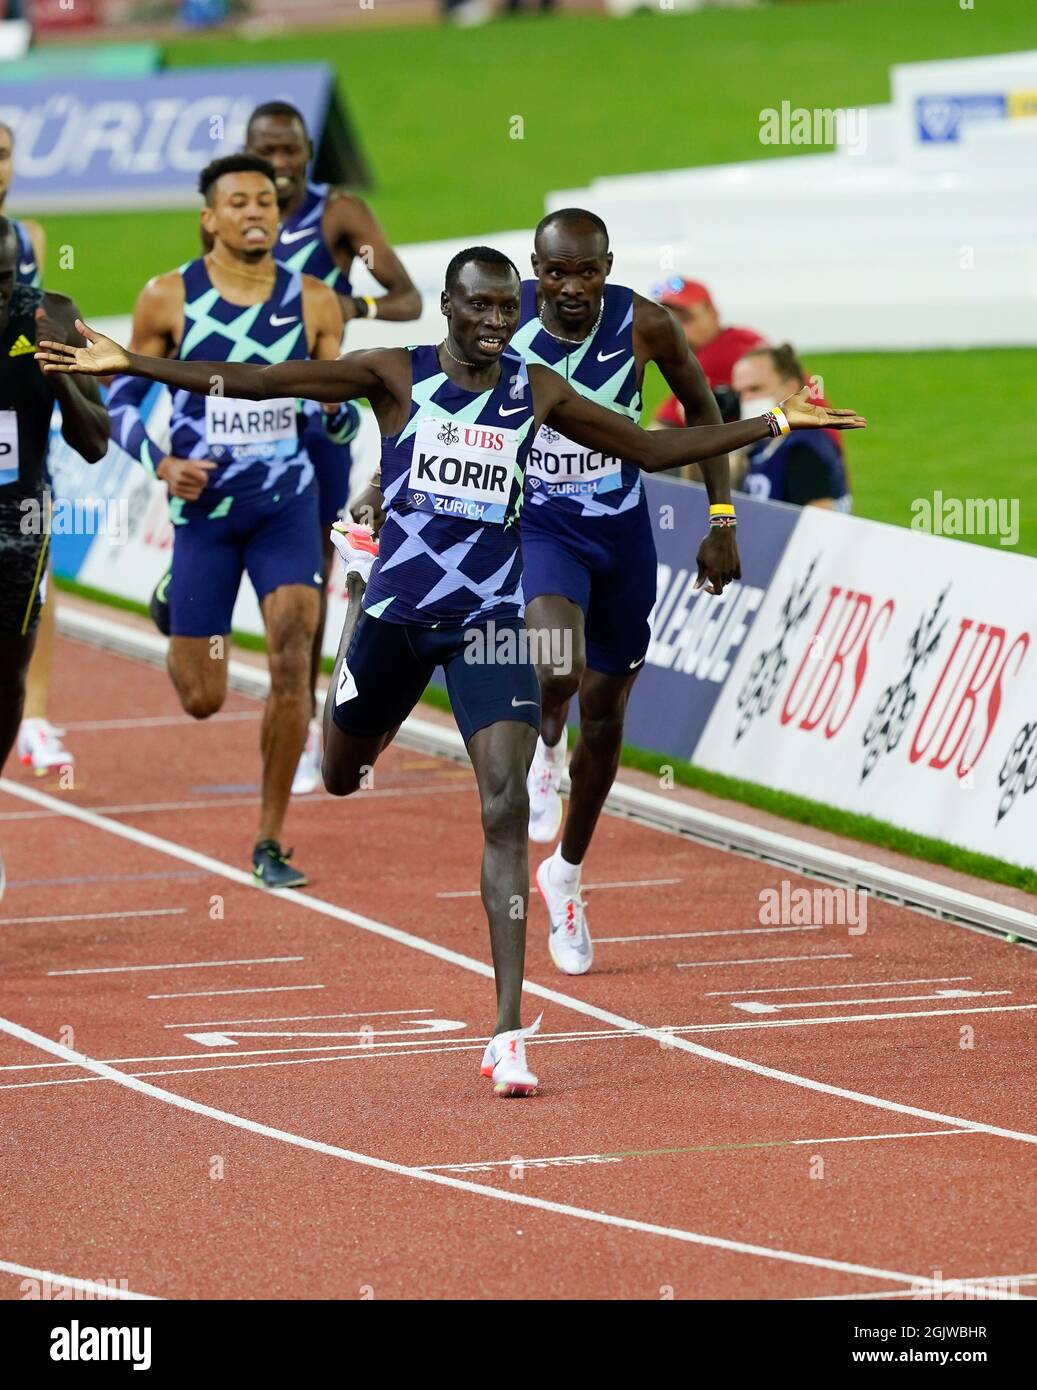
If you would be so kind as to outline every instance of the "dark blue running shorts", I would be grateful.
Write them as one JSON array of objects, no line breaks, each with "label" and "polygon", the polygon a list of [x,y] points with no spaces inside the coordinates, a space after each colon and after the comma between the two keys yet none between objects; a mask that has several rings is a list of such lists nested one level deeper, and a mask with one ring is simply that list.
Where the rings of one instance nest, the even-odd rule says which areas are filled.
[{"label": "dark blue running shorts", "polygon": [[344,733],[361,738],[374,738],[396,727],[413,711],[438,666],[443,666],[452,710],[466,746],[478,730],[501,721],[523,722],[540,729],[540,687],[529,655],[524,624],[515,616],[484,620],[461,627],[422,627],[363,615],[357,625],[342,667],[333,709],[333,721]]},{"label": "dark blue running shorts", "polygon": [[243,571],[247,572],[260,602],[274,589],[289,584],[301,584],[319,591],[323,586],[323,568],[316,487],[310,486],[301,494],[264,493],[258,498],[234,499],[224,516],[197,515],[192,505],[190,519],[175,526],[171,577],[167,593],[170,615],[170,632],[172,636],[203,637],[228,633]]},{"label": "dark blue running shorts", "polygon": [[639,505],[615,516],[581,517],[546,505],[523,508],[521,527],[523,561],[522,590],[526,604],[540,595],[558,594],[579,605],[585,616],[586,667],[603,674],[622,675],[638,668],[646,655],[650,639],[649,616],[656,600],[657,571],[656,552],[647,505],[643,493]]}]

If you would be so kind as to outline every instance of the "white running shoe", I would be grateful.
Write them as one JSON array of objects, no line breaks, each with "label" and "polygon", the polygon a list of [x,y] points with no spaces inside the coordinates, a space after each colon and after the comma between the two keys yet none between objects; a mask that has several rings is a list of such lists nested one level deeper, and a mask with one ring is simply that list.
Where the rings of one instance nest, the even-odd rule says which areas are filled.
[{"label": "white running shoe", "polygon": [[378,543],[371,528],[357,523],[338,521],[333,524],[330,534],[332,544],[342,559],[347,576],[351,573],[357,574],[365,584],[369,582],[371,570],[378,555]]},{"label": "white running shoe", "polygon": [[548,747],[539,736],[527,780],[530,807],[529,838],[538,843],[551,843],[558,835],[562,819],[562,801],[558,789],[565,766],[566,742],[564,736],[554,748]]},{"label": "white running shoe", "polygon": [[552,882],[550,868],[553,856],[541,862],[536,873],[536,883],[547,907],[550,923],[548,943],[551,958],[558,969],[568,975],[582,975],[589,971],[593,962],[593,947],[586,921],[585,904],[577,889],[574,893],[560,889]]},{"label": "white running shoe", "polygon": [[17,750],[21,763],[27,766],[31,765],[36,775],[42,775],[54,768],[74,765],[74,756],[61,742],[66,730],[58,728],[42,717],[22,720],[17,737]]},{"label": "white running shoe", "polygon": [[526,1097],[534,1094],[538,1086],[538,1078],[527,1068],[525,1052],[525,1039],[538,1033],[542,1017],[542,1013],[527,1027],[498,1034],[490,1039],[485,1050],[480,1073],[493,1079],[495,1093],[502,1097]]},{"label": "white running shoe", "polygon": [[322,784],[322,774],[321,769],[323,749],[322,726],[318,720],[312,718],[309,723],[306,742],[295,772],[291,789],[292,795],[305,795],[317,790]]}]

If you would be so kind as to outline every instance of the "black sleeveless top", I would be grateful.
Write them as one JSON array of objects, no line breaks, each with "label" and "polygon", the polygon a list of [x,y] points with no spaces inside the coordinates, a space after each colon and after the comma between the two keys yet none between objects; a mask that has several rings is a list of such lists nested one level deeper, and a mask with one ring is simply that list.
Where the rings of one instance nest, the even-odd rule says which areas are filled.
[{"label": "black sleeveless top", "polygon": [[9,321],[0,338],[0,499],[42,497],[44,472],[55,393],[52,380],[45,376],[35,358],[35,310],[43,304],[43,290],[17,284],[12,292]]}]

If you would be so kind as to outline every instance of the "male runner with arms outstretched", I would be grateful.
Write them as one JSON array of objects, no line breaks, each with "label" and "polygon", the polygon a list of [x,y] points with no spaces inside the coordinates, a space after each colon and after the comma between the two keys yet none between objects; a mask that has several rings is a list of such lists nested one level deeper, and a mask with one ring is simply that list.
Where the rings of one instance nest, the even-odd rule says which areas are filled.
[{"label": "male runner with arms outstretched", "polygon": [[[542,705],[541,732],[529,777],[531,839],[549,844],[557,835],[563,814],[558,788],[566,757],[566,720],[571,697],[579,697],[580,736],[571,762],[569,807],[561,844],[537,869],[536,880],[549,912],[549,951],[558,969],[575,976],[590,969],[593,952],[580,890],[581,867],[618,766],[627,701],[648,649],[650,614],[656,598],[657,566],[651,520],[636,461],[584,450],[545,424],[534,442],[527,468],[527,495],[521,523],[527,627],[544,635],[536,648]],[[720,424],[718,406],[680,328],[669,311],[622,286],[607,283],[613,260],[604,223],[592,212],[570,208],[546,215],[536,230],[532,265],[536,279],[523,283],[522,320],[512,344],[531,363],[543,363],[565,376],[577,393],[637,423],[641,413],[641,385],[646,364],[655,361],[692,425]],[[711,506],[721,507],[725,525],[712,526],[698,554],[700,584],[707,568],[715,577],[713,593],[741,574],[733,526],[727,454],[699,463]],[[565,654],[564,668],[551,664],[558,654]]]},{"label": "male runner with arms outstretched", "polygon": [[528,889],[528,802],[526,778],[540,720],[538,685],[520,618],[521,554],[517,522],[522,503],[524,470],[538,427],[545,422],[586,448],[619,453],[651,471],[706,458],[791,427],[863,426],[854,412],[826,412],[796,397],[768,416],[724,426],[652,433],[580,396],[556,372],[530,365],[508,348],[520,315],[520,278],[510,259],[489,247],[461,251],[449,264],[441,304],[449,332],[440,345],[351,352],[334,363],[291,362],[265,367],[167,361],[132,354],[83,325],[88,350],[44,345],[40,355],[47,371],[124,372],[196,392],[215,377],[229,394],[261,401],[288,392],[320,401],[367,397],[383,434],[382,477],[386,513],[378,554],[361,603],[350,601],[325,715],[324,780],[332,795],[352,794],[419,699],[438,664],[445,668],[452,707],[473,764],[480,796],[483,829],[482,896],[489,922],[499,1012],[481,1067],[501,1095],[529,1095],[538,1083],[526,1066],[524,1041],[538,1025],[522,1030],[520,1015]]},{"label": "male runner with arms outstretched", "polygon": [[[168,485],[175,546],[167,591],[170,629],[168,668],[184,710],[195,718],[207,718],[220,709],[226,696],[231,619],[243,569],[250,574],[264,618],[271,683],[262,726],[262,805],[252,863],[257,880],[268,887],[299,887],[307,881],[303,872],[290,864],[279,843],[293,776],[305,741],[311,708],[310,662],[323,582],[314,469],[301,439],[307,421],[292,393],[283,393],[271,407],[259,412],[207,378],[198,389],[173,393],[170,455],[150,441],[140,415],[148,387],[138,379],[122,376],[112,383],[109,406],[117,442]],[[160,357],[227,359],[265,364],[338,356],[342,319],[333,290],[274,261],[279,217],[272,167],[254,155],[240,154],[214,161],[201,173],[202,223],[214,240],[209,254],[150,281],[138,298],[133,321],[133,349]],[[330,433],[338,429],[338,415],[326,419]]]}]

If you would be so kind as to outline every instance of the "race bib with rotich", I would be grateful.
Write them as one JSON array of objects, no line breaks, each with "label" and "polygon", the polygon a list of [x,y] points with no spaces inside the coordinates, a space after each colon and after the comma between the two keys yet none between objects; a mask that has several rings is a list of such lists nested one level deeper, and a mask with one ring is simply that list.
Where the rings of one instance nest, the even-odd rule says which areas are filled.
[{"label": "race bib with rotich", "polygon": [[0,410],[0,486],[4,486],[17,482],[19,475],[19,458],[17,420],[16,412],[12,410]]},{"label": "race bib with rotich", "polygon": [[408,502],[417,510],[485,523],[503,524],[506,519],[519,446],[523,436],[521,431],[465,422],[449,418],[427,416],[420,420],[415,432],[407,495]]},{"label": "race bib with rotich", "polygon": [[263,401],[257,401],[206,395],[205,400],[205,443],[213,452],[224,451],[235,459],[251,457],[266,459],[291,456],[298,450],[297,404],[295,398],[279,398]]},{"label": "race bib with rotich", "polygon": [[526,466],[526,475],[534,489],[540,488],[553,496],[591,496],[614,490],[622,485],[622,458],[587,449],[546,426],[542,426],[535,439]]}]

